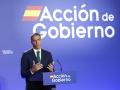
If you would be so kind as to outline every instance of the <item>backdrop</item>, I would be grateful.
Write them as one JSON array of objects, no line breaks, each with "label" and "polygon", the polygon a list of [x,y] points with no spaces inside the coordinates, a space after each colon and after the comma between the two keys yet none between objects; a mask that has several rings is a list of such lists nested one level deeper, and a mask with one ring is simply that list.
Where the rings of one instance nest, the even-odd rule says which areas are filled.
[{"label": "backdrop", "polygon": [[[30,35],[36,32],[41,33],[42,37],[42,48],[52,52],[53,57],[54,61],[59,60],[62,65],[63,71],[75,71],[77,80],[75,84],[57,85],[57,90],[120,90],[120,54],[119,56],[120,50],[120,31],[119,29],[120,25],[119,20],[120,22],[120,9],[119,0],[78,0],[0,0],[0,42],[1,40],[0,47],[0,90],[25,90],[25,81],[20,75],[20,62],[22,53],[27,50],[32,48],[30,41]],[[60,71],[60,66],[56,63],[55,64],[56,71]]]}]

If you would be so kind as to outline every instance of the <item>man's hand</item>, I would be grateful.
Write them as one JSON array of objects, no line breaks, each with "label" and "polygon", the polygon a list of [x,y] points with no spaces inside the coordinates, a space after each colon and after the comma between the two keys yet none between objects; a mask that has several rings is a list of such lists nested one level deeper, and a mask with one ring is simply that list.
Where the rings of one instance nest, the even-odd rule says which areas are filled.
[{"label": "man's hand", "polygon": [[54,67],[52,63],[50,63],[47,68],[48,68],[50,72],[53,72],[54,71]]},{"label": "man's hand", "polygon": [[31,69],[31,71],[33,74],[39,70],[43,68],[43,65],[39,63],[35,64],[35,61],[33,61],[33,65]]}]

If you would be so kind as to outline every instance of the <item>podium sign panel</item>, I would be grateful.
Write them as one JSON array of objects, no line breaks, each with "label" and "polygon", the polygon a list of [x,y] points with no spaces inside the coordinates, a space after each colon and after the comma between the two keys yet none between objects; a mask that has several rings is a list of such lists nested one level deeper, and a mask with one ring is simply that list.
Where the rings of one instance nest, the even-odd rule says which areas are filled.
[{"label": "podium sign panel", "polygon": [[43,84],[46,85],[51,85],[62,84],[66,84],[75,83],[76,81],[76,77],[74,76],[76,76],[74,72],[45,72],[47,73],[43,73]]}]

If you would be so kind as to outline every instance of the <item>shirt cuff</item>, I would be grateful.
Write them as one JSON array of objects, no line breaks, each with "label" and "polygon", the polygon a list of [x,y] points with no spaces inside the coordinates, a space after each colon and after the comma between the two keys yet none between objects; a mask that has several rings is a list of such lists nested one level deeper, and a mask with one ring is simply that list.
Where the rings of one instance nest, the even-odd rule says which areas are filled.
[{"label": "shirt cuff", "polygon": [[30,73],[33,75],[34,74],[30,68]]}]

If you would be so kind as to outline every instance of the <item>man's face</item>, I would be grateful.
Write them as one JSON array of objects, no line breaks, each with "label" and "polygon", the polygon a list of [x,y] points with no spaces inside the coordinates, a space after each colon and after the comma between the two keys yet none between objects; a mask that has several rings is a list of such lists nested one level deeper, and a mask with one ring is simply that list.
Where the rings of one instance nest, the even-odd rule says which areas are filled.
[{"label": "man's face", "polygon": [[32,39],[31,43],[32,43],[34,49],[40,49],[41,45],[41,41],[40,36],[36,35],[32,37]]}]

